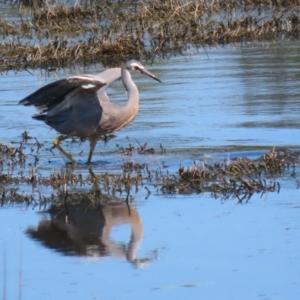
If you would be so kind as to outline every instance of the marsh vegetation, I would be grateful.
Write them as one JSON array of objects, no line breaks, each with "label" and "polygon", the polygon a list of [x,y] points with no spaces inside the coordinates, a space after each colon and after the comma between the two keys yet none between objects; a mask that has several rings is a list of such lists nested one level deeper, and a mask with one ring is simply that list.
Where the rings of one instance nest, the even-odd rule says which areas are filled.
[{"label": "marsh vegetation", "polygon": [[[36,143],[28,145],[21,143],[19,147],[0,145],[0,161],[1,171],[0,182],[1,206],[16,203],[22,203],[28,206],[36,206],[43,207],[54,203],[61,205],[68,203],[77,203],[87,198],[95,205],[104,204],[117,198],[128,203],[134,199],[134,194],[140,189],[145,189],[147,193],[146,200],[152,192],[169,195],[176,194],[185,194],[209,192],[214,197],[222,200],[237,199],[241,203],[248,202],[252,195],[257,193],[262,195],[267,192],[280,192],[279,178],[286,175],[294,177],[295,187],[299,185],[293,169],[299,165],[300,159],[300,153],[286,149],[273,149],[256,160],[245,158],[237,158],[231,161],[226,160],[211,164],[195,164],[189,167],[182,166],[174,173],[170,172],[166,166],[156,167],[147,163],[142,164],[129,161],[122,164],[118,173],[99,172],[95,173],[92,167],[88,168],[88,173],[71,165],[67,165],[44,176],[42,170],[39,169],[39,151],[42,146],[35,138]],[[130,146],[121,148],[120,155],[147,155],[146,147],[140,145],[136,147]],[[156,152],[151,148],[151,154]],[[31,192],[27,194],[28,186]]]},{"label": "marsh vegetation", "polygon": [[91,64],[96,61],[106,66],[118,65],[130,58],[152,61],[156,59],[162,59],[181,54],[186,55],[201,48],[212,47],[234,43],[254,43],[258,41],[274,41],[284,38],[297,38],[299,34],[299,10],[298,1],[251,0],[213,1],[208,0],[194,1],[161,1],[157,0],[143,1],[86,1],[76,5],[58,4],[46,5],[44,1],[20,1],[13,6],[17,12],[13,21],[9,20],[4,17],[0,18],[0,33],[3,37],[3,41],[0,46],[1,59],[0,60],[0,71],[34,68],[52,69],[66,67],[74,63]]}]

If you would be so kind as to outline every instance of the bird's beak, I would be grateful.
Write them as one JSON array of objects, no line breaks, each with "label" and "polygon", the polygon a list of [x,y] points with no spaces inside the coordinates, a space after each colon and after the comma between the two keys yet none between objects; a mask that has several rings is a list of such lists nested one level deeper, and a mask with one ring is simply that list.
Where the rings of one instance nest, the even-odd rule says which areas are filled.
[{"label": "bird's beak", "polygon": [[143,74],[148,76],[161,83],[162,83],[161,80],[156,77],[156,76],[145,69],[139,69],[139,71]]}]

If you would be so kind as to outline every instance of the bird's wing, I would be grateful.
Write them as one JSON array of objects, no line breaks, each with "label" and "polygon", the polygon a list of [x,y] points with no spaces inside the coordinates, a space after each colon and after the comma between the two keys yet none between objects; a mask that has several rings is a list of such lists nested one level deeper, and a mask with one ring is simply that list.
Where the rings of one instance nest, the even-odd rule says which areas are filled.
[{"label": "bird's wing", "polygon": [[96,76],[92,75],[84,75],[80,76],[76,76],[63,79],[56,81],[44,86],[20,101],[19,104],[28,105],[34,105],[37,109],[39,113],[45,113],[50,109],[54,107],[64,100],[71,92],[77,89],[86,89],[97,90],[106,85],[105,80],[102,80]]},{"label": "bird's wing", "polygon": [[100,88],[97,93],[98,97],[101,102],[108,102],[110,101],[106,93],[106,89],[113,83],[121,78],[121,68],[109,68],[111,69],[107,69],[100,73],[95,76],[98,78],[101,82],[101,80],[105,82],[107,84],[106,85]]},{"label": "bird's wing", "polygon": [[[62,134],[73,135],[85,138],[93,134],[97,128],[100,122],[102,116],[103,110],[98,99],[97,94],[98,86],[93,84],[90,81],[85,84],[79,86],[71,92],[66,95],[62,101],[53,105],[47,110],[47,114],[36,114],[33,118],[45,121],[48,125],[52,127]],[[74,77],[70,80],[81,80],[81,79]]]}]

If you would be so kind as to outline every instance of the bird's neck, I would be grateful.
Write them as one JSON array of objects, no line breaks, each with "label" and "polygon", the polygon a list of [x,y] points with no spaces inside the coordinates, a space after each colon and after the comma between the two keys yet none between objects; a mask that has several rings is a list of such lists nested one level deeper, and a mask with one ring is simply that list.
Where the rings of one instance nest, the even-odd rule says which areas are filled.
[{"label": "bird's neck", "polygon": [[130,73],[127,69],[123,68],[122,69],[122,80],[127,92],[128,97],[128,101],[125,107],[126,110],[128,110],[135,115],[137,113],[139,105],[139,93],[137,87],[133,81],[131,77]]},{"label": "bird's neck", "polygon": [[[107,110],[107,114],[111,113],[114,120],[113,124],[108,122],[107,126],[109,133],[114,131],[119,130],[129,124],[133,120],[136,115],[138,111],[139,103],[139,95],[138,90],[136,86],[132,80],[131,76],[128,70],[124,68],[122,68],[121,72],[123,84],[126,89],[128,97],[128,101],[125,106],[116,108],[116,106],[112,106],[112,111]],[[112,105],[111,103],[107,105]]]}]

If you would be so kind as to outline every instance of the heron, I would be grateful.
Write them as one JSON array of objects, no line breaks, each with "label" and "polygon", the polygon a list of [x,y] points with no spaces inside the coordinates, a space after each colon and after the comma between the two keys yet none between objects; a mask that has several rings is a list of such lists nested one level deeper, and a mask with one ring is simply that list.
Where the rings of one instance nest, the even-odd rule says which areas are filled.
[{"label": "heron", "polygon": [[[25,106],[34,105],[38,112],[32,116],[33,119],[43,121],[49,126],[55,129],[60,134],[53,142],[54,146],[66,156],[73,164],[77,164],[73,157],[60,146],[60,142],[69,137],[78,137],[82,139],[90,141],[90,149],[87,164],[91,163],[93,153],[96,145],[101,136],[114,132],[121,129],[133,121],[138,111],[139,105],[139,94],[138,89],[131,77],[130,71],[135,70],[159,82],[162,82],[155,75],[146,70],[144,66],[139,62],[133,59],[126,62],[122,68],[114,68],[108,69],[96,75],[81,75],[58,80],[42,87],[19,102]],[[126,91],[128,100],[126,106],[120,106],[115,104],[110,101],[106,93],[107,88],[114,82],[121,78]]]}]

